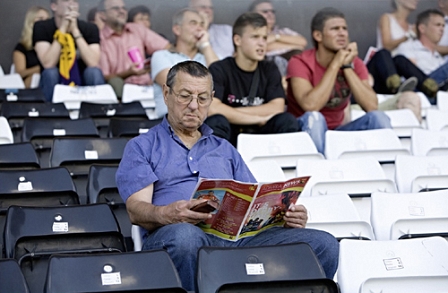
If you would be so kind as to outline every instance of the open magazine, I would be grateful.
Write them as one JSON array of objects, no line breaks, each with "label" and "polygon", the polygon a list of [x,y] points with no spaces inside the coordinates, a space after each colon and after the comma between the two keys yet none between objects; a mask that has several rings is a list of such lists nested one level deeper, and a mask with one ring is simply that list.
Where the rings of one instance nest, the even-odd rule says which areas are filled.
[{"label": "open magazine", "polygon": [[198,226],[206,232],[231,241],[236,241],[242,238],[255,235],[260,232],[275,226],[282,226],[285,222],[283,218],[284,215],[291,205],[295,204],[299,196],[310,177],[301,177],[282,182],[268,183],[246,183],[233,180],[205,179],[200,178],[193,194],[192,199],[206,199],[213,202],[217,208],[212,214],[212,218],[198,224]]}]

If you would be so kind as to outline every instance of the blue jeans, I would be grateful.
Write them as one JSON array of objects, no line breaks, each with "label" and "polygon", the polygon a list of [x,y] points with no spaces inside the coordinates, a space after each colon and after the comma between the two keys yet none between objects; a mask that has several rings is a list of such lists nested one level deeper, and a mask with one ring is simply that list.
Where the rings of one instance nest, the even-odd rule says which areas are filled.
[{"label": "blue jeans", "polygon": [[[40,87],[47,101],[51,102],[52,101],[54,89],[55,85],[59,84],[60,77],[58,68],[54,67],[55,68],[48,68],[43,70],[41,74]],[[98,67],[87,67],[83,73],[83,85],[90,86],[97,85],[101,85],[105,83],[103,75],[101,71]]]},{"label": "blue jeans", "polygon": [[184,288],[189,291],[194,291],[196,286],[195,281],[197,266],[197,254],[199,249],[203,246],[228,247],[262,246],[303,242],[308,243],[314,251],[324,270],[327,278],[333,279],[338,265],[339,249],[339,243],[332,235],[326,232],[312,229],[299,229],[276,227],[267,230],[255,236],[242,239],[236,242],[221,239],[213,235],[206,234],[199,228],[191,224],[184,223],[168,225],[160,228],[151,233],[144,241],[142,250],[148,250],[163,249],[167,251],[175,264]]},{"label": "blue jeans", "polygon": [[433,78],[438,84],[439,86],[439,88],[443,88],[446,84],[448,80],[448,63],[445,63],[435,70],[429,74],[429,77]]},{"label": "blue jeans", "polygon": [[[318,152],[324,154],[325,148],[325,132],[328,130],[325,118],[320,112],[313,111],[305,113],[297,119],[299,124],[299,129],[309,134],[316,146]],[[377,129],[392,128],[389,117],[383,111],[371,111],[359,118],[347,124],[338,127],[334,130],[349,131],[368,130]]]}]

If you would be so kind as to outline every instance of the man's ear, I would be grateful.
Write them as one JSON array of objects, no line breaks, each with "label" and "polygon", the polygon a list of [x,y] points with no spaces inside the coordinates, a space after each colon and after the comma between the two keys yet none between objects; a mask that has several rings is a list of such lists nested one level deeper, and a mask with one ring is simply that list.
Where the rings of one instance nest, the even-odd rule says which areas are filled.
[{"label": "man's ear", "polygon": [[97,12],[100,18],[103,22],[106,22],[106,16],[105,11],[99,11]]},{"label": "man's ear", "polygon": [[241,44],[241,36],[237,34],[233,35],[233,42],[236,47],[239,47]]},{"label": "man's ear", "polygon": [[178,25],[174,25],[172,28],[172,30],[175,36],[179,36],[180,34],[180,26]]},{"label": "man's ear", "polygon": [[317,30],[316,30],[312,32],[312,36],[314,40],[318,43],[322,41],[322,32]]},{"label": "man's ear", "polygon": [[57,9],[57,4],[53,2],[50,4],[50,8],[54,13]]},{"label": "man's ear", "polygon": [[417,32],[418,31],[420,36],[423,35],[426,29],[426,25],[422,23],[420,23],[417,28]]},{"label": "man's ear", "polygon": [[170,90],[170,88],[165,84],[163,84],[162,89],[162,91],[164,99],[165,104],[167,104],[167,97]]}]

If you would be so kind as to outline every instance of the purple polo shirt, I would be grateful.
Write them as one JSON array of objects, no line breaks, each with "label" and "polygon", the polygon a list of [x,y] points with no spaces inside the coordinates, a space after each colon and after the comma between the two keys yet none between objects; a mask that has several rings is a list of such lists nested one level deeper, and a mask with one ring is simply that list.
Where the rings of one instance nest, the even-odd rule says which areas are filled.
[{"label": "purple polo shirt", "polygon": [[174,132],[165,117],[160,124],[152,128],[148,132],[130,140],[126,147],[116,175],[116,180],[119,192],[124,202],[133,194],[149,185],[154,183],[153,205],[166,205],[179,200],[189,200],[197,183],[199,177],[219,179],[233,179],[246,182],[257,182],[254,178],[238,152],[229,142],[213,135],[211,128],[204,124],[200,128],[203,137],[189,150]]}]

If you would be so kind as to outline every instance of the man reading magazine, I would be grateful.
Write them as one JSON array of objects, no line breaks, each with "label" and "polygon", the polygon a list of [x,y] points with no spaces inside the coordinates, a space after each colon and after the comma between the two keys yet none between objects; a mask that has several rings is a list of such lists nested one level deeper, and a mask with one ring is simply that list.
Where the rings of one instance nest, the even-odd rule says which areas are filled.
[{"label": "man reading magazine", "polygon": [[192,200],[191,197],[199,178],[228,179],[252,183],[257,182],[237,151],[228,141],[212,135],[212,131],[207,125],[203,124],[214,93],[212,77],[206,67],[194,61],[187,61],[176,64],[169,70],[166,83],[163,87],[163,96],[169,112],[160,124],[152,128],[148,132],[130,140],[125,149],[116,177],[117,185],[121,196],[126,204],[131,221],[144,229],[143,250],[164,249],[169,253],[178,271],[184,288],[190,291],[195,290],[195,276],[197,264],[197,253],[200,247],[207,246],[234,247],[272,245],[305,242],[310,245],[320,262],[328,278],[333,278],[338,262],[339,244],[333,236],[323,231],[306,229],[307,211],[303,205],[292,205],[284,215],[285,225],[281,227],[273,227],[254,236],[235,241],[230,241],[205,233],[196,224],[211,218],[213,214],[192,211],[191,208],[201,202],[209,199]]}]

